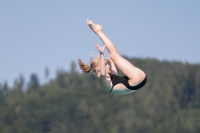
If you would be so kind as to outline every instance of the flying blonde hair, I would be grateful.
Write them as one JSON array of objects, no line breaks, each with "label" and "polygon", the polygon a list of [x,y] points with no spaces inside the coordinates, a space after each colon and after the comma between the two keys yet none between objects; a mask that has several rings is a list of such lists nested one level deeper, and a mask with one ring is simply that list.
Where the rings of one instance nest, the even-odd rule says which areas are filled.
[{"label": "flying blonde hair", "polygon": [[91,63],[90,61],[90,65],[89,67],[86,63],[82,62],[78,57],[78,63],[80,67],[80,69],[83,71],[81,72],[88,73],[91,71],[95,74],[97,74],[96,69],[96,67],[98,67],[100,63],[100,59],[99,55],[92,53],[94,54],[90,55],[92,58]]}]

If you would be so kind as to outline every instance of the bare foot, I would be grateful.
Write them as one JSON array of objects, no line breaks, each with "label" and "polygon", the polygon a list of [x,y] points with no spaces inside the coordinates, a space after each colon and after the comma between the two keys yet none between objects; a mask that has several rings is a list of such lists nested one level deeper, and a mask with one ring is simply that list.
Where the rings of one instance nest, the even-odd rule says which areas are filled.
[{"label": "bare foot", "polygon": [[94,24],[92,21],[87,19],[87,23],[92,30],[97,33],[97,32],[102,31],[102,26],[98,24]]}]

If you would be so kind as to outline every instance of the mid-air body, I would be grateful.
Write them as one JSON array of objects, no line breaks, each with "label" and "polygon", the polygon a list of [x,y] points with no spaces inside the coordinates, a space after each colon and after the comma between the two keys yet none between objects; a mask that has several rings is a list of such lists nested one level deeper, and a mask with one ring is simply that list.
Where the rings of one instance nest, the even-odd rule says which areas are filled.
[{"label": "mid-air body", "polygon": [[[99,50],[100,54],[99,56],[95,56],[91,62],[89,66],[84,63],[79,59],[79,65],[83,71],[84,72],[94,71],[92,72],[96,75],[97,75],[99,83],[101,86],[111,93],[116,94],[128,94],[133,92],[139,89],[145,85],[147,78],[146,74],[140,69],[136,67],[127,60],[120,55],[117,50],[115,46],[109,38],[104,34],[102,30],[102,26],[98,24],[94,24],[91,20],[87,20],[87,23],[89,26],[96,34],[101,40],[105,46],[101,47],[95,43],[96,48]],[[104,51],[105,47],[109,53],[109,58],[105,59],[104,55]],[[119,76],[116,67],[122,72],[122,73],[127,76]]]}]

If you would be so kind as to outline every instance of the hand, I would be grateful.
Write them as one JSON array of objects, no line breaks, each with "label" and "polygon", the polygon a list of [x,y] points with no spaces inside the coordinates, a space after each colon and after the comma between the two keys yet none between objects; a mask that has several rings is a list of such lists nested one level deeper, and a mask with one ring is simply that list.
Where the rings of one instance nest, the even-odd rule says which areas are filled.
[{"label": "hand", "polygon": [[105,45],[102,47],[100,47],[96,42],[95,44],[96,48],[100,51],[101,54],[104,54]]},{"label": "hand", "polygon": [[111,63],[113,62],[111,58],[110,59],[110,55],[109,54],[109,58],[106,58],[104,59]]}]

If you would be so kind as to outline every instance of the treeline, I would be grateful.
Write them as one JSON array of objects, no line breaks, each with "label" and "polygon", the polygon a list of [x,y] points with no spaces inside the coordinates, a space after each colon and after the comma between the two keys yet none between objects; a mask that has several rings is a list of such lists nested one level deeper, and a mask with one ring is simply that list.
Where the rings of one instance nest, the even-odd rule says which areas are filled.
[{"label": "treeline", "polygon": [[[200,64],[191,64],[178,62],[160,61],[153,59],[148,59],[128,58],[128,60],[138,67],[145,71],[148,77],[147,84],[140,90],[127,95],[114,95],[109,93],[99,86],[96,77],[92,74],[82,74],[77,72],[75,68],[76,65],[72,62],[70,71],[58,70],[56,78],[44,84],[40,84],[36,74],[32,74],[28,85],[24,89],[24,80],[22,76],[15,80],[13,87],[11,88],[5,83],[0,83],[0,133],[86,133],[128,133],[132,132],[143,133],[186,133],[190,132],[195,133],[199,133],[200,129]],[[48,76],[48,71],[46,71],[46,76]]]}]

